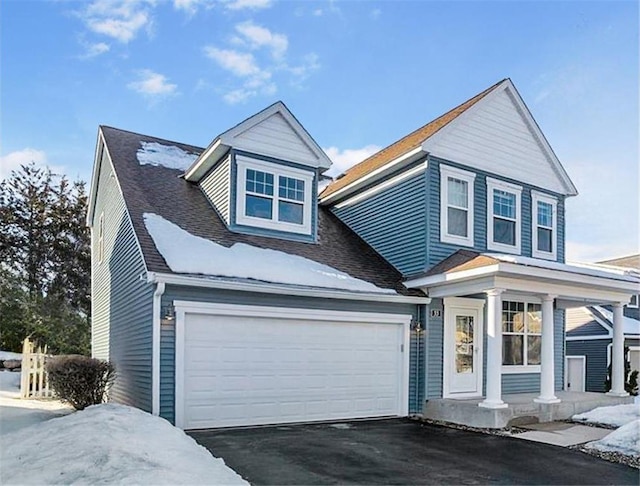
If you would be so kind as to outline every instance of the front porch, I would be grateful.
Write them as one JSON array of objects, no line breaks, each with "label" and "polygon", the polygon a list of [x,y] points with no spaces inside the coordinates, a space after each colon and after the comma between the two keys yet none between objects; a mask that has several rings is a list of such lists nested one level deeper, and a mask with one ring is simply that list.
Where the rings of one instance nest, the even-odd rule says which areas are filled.
[{"label": "front porch", "polygon": [[598,407],[633,403],[634,396],[618,397],[600,393],[558,391],[554,393],[560,401],[556,403],[542,403],[534,400],[538,397],[538,393],[528,393],[505,395],[501,397],[507,406],[503,408],[490,408],[479,406],[484,398],[458,399],[447,398],[439,399],[431,399],[425,402],[422,416],[428,419],[454,423],[473,427],[486,428],[503,428],[508,426],[565,420],[576,414],[585,412]]}]

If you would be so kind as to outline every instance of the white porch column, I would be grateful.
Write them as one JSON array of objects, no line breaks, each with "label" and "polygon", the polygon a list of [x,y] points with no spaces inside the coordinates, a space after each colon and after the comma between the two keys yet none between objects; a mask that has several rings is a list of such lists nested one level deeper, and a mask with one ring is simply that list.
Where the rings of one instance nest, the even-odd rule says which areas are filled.
[{"label": "white porch column", "polygon": [[546,295],[542,297],[542,325],[541,348],[541,375],[540,396],[534,400],[534,402],[543,403],[557,403],[561,401],[555,396],[554,375],[554,311],[553,307],[555,295]]},{"label": "white porch column", "polygon": [[615,303],[613,306],[613,333],[611,371],[611,391],[608,392],[608,395],[617,396],[627,396],[628,394],[624,388],[624,340],[623,317],[623,303]]},{"label": "white porch column", "polygon": [[488,303],[487,308],[487,359],[486,382],[486,395],[485,400],[479,403],[479,406],[487,408],[506,408],[508,405],[503,402],[501,398],[501,378],[502,356],[502,313],[501,294],[505,289],[492,289],[486,291]]}]

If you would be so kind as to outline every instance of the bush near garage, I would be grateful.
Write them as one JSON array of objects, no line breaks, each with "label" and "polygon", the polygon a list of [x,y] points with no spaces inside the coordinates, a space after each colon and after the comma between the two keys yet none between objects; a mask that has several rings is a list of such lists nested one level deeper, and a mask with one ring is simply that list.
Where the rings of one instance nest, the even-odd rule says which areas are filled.
[{"label": "bush near garage", "polygon": [[107,394],[116,376],[115,366],[110,362],[79,355],[65,355],[47,359],[46,368],[50,385],[60,399],[69,403],[77,410],[82,410],[89,406],[102,403],[106,400]]}]

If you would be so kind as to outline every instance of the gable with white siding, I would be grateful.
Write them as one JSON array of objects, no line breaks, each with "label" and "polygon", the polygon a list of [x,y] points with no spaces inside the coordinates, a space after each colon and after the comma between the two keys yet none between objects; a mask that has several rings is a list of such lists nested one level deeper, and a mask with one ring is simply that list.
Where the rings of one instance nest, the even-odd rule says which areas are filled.
[{"label": "gable with white siding", "polygon": [[500,86],[433,135],[423,143],[422,148],[434,156],[486,171],[519,181],[563,195],[576,195],[576,190],[512,83],[507,80]]}]

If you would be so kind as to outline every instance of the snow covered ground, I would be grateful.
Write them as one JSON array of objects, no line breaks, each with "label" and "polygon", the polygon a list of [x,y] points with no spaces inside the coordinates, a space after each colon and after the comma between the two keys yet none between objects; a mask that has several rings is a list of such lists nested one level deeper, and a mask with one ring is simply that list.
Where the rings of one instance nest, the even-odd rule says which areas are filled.
[{"label": "snow covered ground", "polygon": [[22,358],[22,354],[18,353],[11,352],[5,351],[0,350],[0,360],[4,360],[15,359],[21,360]]},{"label": "snow covered ground", "polygon": [[585,447],[607,452],[617,452],[628,455],[635,456],[640,456],[640,403],[636,403],[623,405],[600,407],[585,413],[575,415],[571,418],[576,421],[582,421],[587,423],[602,424],[618,427],[620,427],[603,438],[603,439],[586,444]]},{"label": "snow covered ground", "polygon": [[640,419],[640,404],[625,404],[627,405],[606,406],[597,408],[585,413],[575,415],[571,418],[575,421],[590,423],[609,425],[615,427],[620,427],[632,421]]},{"label": "snow covered ground", "polygon": [[120,405],[107,404],[90,407],[84,410],[3,436],[3,444],[0,460],[0,483],[4,485],[25,484],[176,484],[244,485],[248,484],[219,458],[215,458],[204,448],[183,432],[162,419],[133,408]]}]

